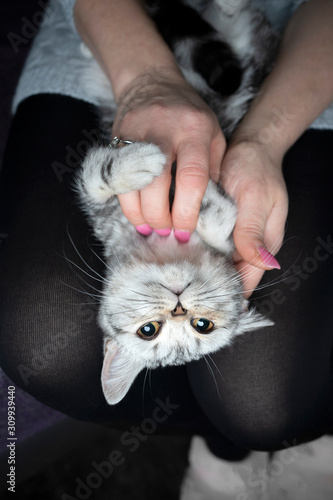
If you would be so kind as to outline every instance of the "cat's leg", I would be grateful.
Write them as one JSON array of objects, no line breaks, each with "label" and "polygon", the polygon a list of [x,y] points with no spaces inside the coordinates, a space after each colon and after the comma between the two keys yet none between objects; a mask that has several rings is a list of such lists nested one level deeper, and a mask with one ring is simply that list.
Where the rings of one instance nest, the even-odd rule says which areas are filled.
[{"label": "cat's leg", "polygon": [[81,173],[78,180],[78,186],[82,200],[85,202],[102,205],[115,195],[121,194],[136,190],[139,190],[151,183],[153,179],[161,174],[166,160],[166,157],[156,145],[144,143],[133,143],[121,148],[99,147],[92,148],[88,153],[83,163]]},{"label": "cat's leg", "polygon": [[245,7],[249,3],[248,0],[214,0],[215,5],[219,7],[223,13],[224,15],[231,16],[235,15],[238,11]]},{"label": "cat's leg", "polygon": [[144,143],[133,143],[121,148],[95,147],[88,152],[77,179],[77,187],[84,210],[88,213],[95,235],[105,244],[105,252],[113,251],[120,241],[123,245],[125,236],[132,238],[135,230],[121,210],[117,195],[141,189],[151,183],[153,179],[161,174],[166,160],[165,156],[156,145]]},{"label": "cat's leg", "polygon": [[196,229],[199,235],[204,242],[223,253],[229,254],[234,248],[232,237],[232,233],[236,220],[237,211],[235,203],[226,195],[220,187],[210,180],[203,198]]}]

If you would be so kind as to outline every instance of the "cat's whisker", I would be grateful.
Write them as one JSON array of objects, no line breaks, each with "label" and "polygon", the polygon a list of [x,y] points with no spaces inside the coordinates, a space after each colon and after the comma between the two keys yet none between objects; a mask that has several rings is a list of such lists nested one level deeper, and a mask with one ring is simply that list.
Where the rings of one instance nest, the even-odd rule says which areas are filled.
[{"label": "cat's whisker", "polygon": [[69,231],[68,226],[69,223],[67,223],[66,231],[69,239],[74,249],[78,256],[88,269],[90,269],[90,271],[97,276],[104,282],[105,282],[105,278],[101,275],[93,268],[88,264],[82,256],[74,242],[72,237],[71,236]]},{"label": "cat's whisker", "polygon": [[153,399],[152,386],[152,371],[153,370],[149,369],[149,387],[150,391],[151,399]]},{"label": "cat's whisker", "polygon": [[219,374],[221,378],[228,390],[230,390],[230,389],[225,379],[222,374],[217,365],[209,353],[208,355],[207,355],[210,360],[213,364],[215,368]]},{"label": "cat's whisker", "polygon": [[216,309],[216,307],[212,307],[207,305],[208,304],[205,304],[205,308],[209,309],[213,311],[217,310]]},{"label": "cat's whisker", "polygon": [[[238,272],[237,271],[236,277],[237,279],[237,275],[242,279],[250,277],[252,273],[254,274],[258,268],[252,264],[253,260],[245,265],[242,272],[242,278]],[[289,240],[289,239],[284,241],[283,240],[285,233],[284,234],[284,235],[276,241],[276,243],[272,246],[271,251],[271,253],[275,254],[277,249],[279,249],[286,244]],[[248,267],[249,269],[250,270],[244,272]],[[283,242],[281,245],[281,241],[283,241]]]},{"label": "cat's whisker", "polygon": [[[126,313],[133,313],[133,310],[129,309],[122,308],[114,312],[107,312],[108,316],[122,315]],[[147,308],[143,306],[141,307],[137,307],[136,306],[135,311],[139,311],[144,310]],[[152,310],[148,311],[147,310],[147,315],[151,314]]]},{"label": "cat's whisker", "polygon": [[93,302],[83,302],[79,303],[73,302],[72,304],[76,306],[91,305],[97,305],[98,303],[98,301],[96,300]]},{"label": "cat's whisker", "polygon": [[250,277],[257,272],[258,268],[248,263],[243,267],[242,274],[240,274],[237,270],[231,280],[227,282],[231,284],[239,282],[241,283],[245,278],[249,278]]},{"label": "cat's whisker", "polygon": [[[208,295],[203,294],[203,300],[218,300],[224,298],[224,299],[236,296],[243,293],[242,291],[237,292],[232,290],[233,291],[228,291],[214,295]],[[208,290],[207,294],[210,292]]]},{"label": "cat's whisker", "polygon": [[128,290],[138,295],[148,298],[149,300],[151,299],[151,295],[149,295],[145,294],[138,290],[134,290],[130,289]]},{"label": "cat's whisker", "polygon": [[140,302],[148,304],[149,302],[150,306],[152,304],[156,305],[160,305],[160,302],[158,301],[147,300],[141,299],[137,299],[127,298],[126,300],[130,302],[134,302],[136,303]]},{"label": "cat's whisker", "polygon": [[[116,311],[112,312],[108,312],[107,314],[111,317],[119,315],[122,316],[125,314],[133,313],[133,310],[129,309],[121,308]],[[152,308],[147,310],[146,306],[140,306],[142,307],[137,307],[136,306],[135,311],[139,311],[143,310],[146,317],[152,316],[151,317],[154,315],[155,309],[156,308]]]},{"label": "cat's whisker", "polygon": [[210,373],[213,379],[217,392],[219,398],[221,401],[221,397],[218,385],[216,379],[215,375],[211,366],[210,365],[208,360],[207,359],[206,355],[204,355],[203,358],[205,360],[206,366],[207,366]]},{"label": "cat's whisker", "polygon": [[[86,271],[70,259],[64,255],[65,260],[70,264],[72,268],[74,267],[78,269],[83,273],[92,279],[102,282],[102,280],[101,280],[93,276],[92,276]],[[103,294],[102,290],[95,287],[90,283],[84,280],[82,276],[78,273],[73,270],[73,272],[79,280],[83,282],[85,285],[94,290],[100,294]],[[103,280],[105,283],[106,281],[107,280]]]},{"label": "cat's whisker", "polygon": [[215,291],[220,291],[222,289],[222,285],[220,286],[219,286],[215,288],[206,290],[203,292],[198,293],[197,296],[199,297],[204,295],[205,297],[207,293],[211,293]]},{"label": "cat's whisker", "polygon": [[[112,254],[114,258],[118,265],[121,265],[122,263],[121,259],[118,254],[119,253],[116,253],[115,249],[112,248],[111,251],[112,249]],[[107,264],[106,263],[106,267],[109,271],[113,271],[113,269]]]},{"label": "cat's whisker", "polygon": [[209,283],[211,280],[211,278],[208,278],[205,282],[201,283],[199,287],[198,285],[198,289],[200,290],[206,287],[207,283]]},{"label": "cat's whisker", "polygon": [[81,289],[81,290],[66,283],[60,280],[58,281],[67,287],[71,289],[88,296],[94,299],[94,298],[99,301],[104,297],[101,295],[93,294],[88,292]]},{"label": "cat's whisker", "polygon": [[[89,283],[82,278],[84,277],[81,276],[73,270],[74,274],[86,285],[90,288],[100,293],[102,292],[101,290],[95,287],[90,283]],[[89,277],[98,281],[102,281],[92,276],[80,267],[70,260],[65,257],[66,260],[75,267],[79,269],[82,272]]]},{"label": "cat's whisker", "polygon": [[[152,309],[153,310],[161,305],[161,303],[156,301],[151,301],[139,300],[128,298],[126,298],[126,302],[130,302],[135,304],[135,309],[138,310],[144,309],[148,307],[153,306]],[[141,305],[139,308],[137,305],[139,302]]]},{"label": "cat's whisker", "polygon": [[[297,275],[302,272],[300,271],[290,275],[289,273],[289,269],[285,271],[277,277],[273,279],[267,283],[260,285],[259,284],[256,288],[247,290],[247,291],[251,292],[258,291],[262,290],[268,287],[282,283],[287,279],[297,276]],[[298,258],[294,260],[294,264],[297,262]]]},{"label": "cat's whisker", "polygon": [[150,372],[150,369],[147,367],[145,371],[145,374],[143,382],[142,395],[142,404],[143,414],[144,412],[144,398],[146,382],[148,376]]},{"label": "cat's whisker", "polygon": [[[213,310],[216,310],[216,305],[217,303],[221,303],[221,299],[227,299],[231,296],[227,295],[221,295],[214,297],[215,296],[209,297],[205,297],[204,299],[205,307],[207,307]],[[208,307],[207,302],[211,303],[215,305],[215,307],[212,306]]]},{"label": "cat's whisker", "polygon": [[108,266],[106,261],[95,251],[89,243],[88,242],[88,247],[89,249],[95,256],[104,266],[110,270],[110,268]]}]

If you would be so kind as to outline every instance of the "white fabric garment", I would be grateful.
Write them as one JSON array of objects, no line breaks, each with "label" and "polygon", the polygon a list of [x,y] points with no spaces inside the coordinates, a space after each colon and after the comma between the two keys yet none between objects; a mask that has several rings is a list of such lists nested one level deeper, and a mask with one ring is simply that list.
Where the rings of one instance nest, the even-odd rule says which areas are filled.
[{"label": "white fabric garment", "polygon": [[[82,77],[89,62],[90,52],[86,50],[84,45],[75,27],[73,15],[75,0],[50,0],[46,10],[45,16],[40,30],[34,41],[16,90],[12,107],[13,113],[21,101],[30,96],[43,93],[53,93],[66,95],[95,104],[94,100],[86,91],[82,83]],[[305,0],[251,0],[255,5],[263,11],[275,29],[281,32],[292,14]],[[333,129],[333,104],[316,119],[310,128]],[[187,0],[187,2],[195,7],[200,11],[210,0]],[[228,3],[238,2],[241,0],[224,0]]]}]

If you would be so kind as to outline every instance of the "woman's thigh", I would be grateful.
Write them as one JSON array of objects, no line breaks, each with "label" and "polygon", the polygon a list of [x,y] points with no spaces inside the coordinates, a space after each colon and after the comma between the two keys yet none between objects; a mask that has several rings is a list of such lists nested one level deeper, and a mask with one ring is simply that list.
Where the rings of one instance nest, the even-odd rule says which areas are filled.
[{"label": "woman's thigh", "polygon": [[290,199],[290,207],[286,228],[285,241],[277,256],[282,270],[266,272],[257,291],[252,295],[252,301],[260,311],[274,319],[274,326],[237,338],[233,346],[222,350],[212,356],[214,380],[202,360],[188,367],[192,389],[205,412],[219,430],[240,446],[249,448],[268,449],[282,448],[288,442],[309,440],[333,428],[333,387],[332,370],[333,312],[333,171],[332,167],[333,147],[333,131],[308,131],[290,150],[284,159],[284,171]]}]

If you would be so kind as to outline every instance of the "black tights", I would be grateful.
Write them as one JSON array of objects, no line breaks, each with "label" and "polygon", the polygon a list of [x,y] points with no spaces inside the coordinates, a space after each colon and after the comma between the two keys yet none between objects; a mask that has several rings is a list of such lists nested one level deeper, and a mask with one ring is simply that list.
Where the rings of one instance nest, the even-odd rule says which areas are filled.
[{"label": "black tights", "polygon": [[170,367],[140,374],[125,399],[116,406],[107,406],[101,390],[100,377],[102,358],[101,333],[96,324],[96,299],[90,295],[98,294],[99,284],[93,271],[102,272],[100,245],[93,238],[71,190],[73,175],[86,148],[94,140],[98,126],[93,108],[87,104],[67,97],[44,95],[30,98],[21,104],[14,120],[2,171],[0,226],[1,242],[0,277],[0,364],[15,383],[44,403],[76,418],[120,426],[129,422],[142,422],[145,417],[156,417],[161,428],[183,429],[208,435],[218,444],[219,454],[231,459],[241,457],[247,449],[273,450],[311,439],[330,431],[333,426],[332,358],[333,320],[333,197],[331,193],[333,182],[333,144],[331,131],[308,131],[288,153],[283,164],[290,197],[290,207],[285,242],[277,257],[283,270],[266,272],[261,284],[271,284],[252,295],[257,307],[274,319],[276,325],[239,338],[232,346],[212,355],[211,371],[204,360],[192,363],[185,367]]}]

